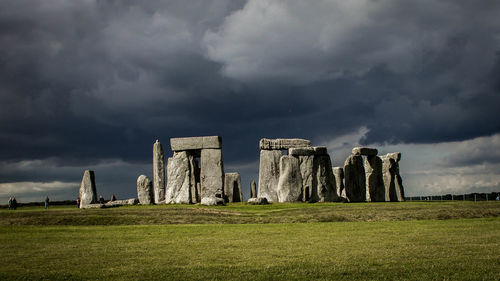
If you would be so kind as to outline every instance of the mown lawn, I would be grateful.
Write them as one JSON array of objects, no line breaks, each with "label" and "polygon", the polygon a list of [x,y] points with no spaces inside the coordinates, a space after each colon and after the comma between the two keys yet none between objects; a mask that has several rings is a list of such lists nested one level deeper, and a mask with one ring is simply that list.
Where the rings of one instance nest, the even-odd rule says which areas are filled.
[{"label": "mown lawn", "polygon": [[[496,202],[471,204],[463,203],[407,203],[398,204],[274,204],[270,206],[251,206],[240,204],[210,208],[198,206],[163,206],[120,208],[105,210],[77,210],[66,208],[54,208],[46,212],[35,208],[12,212],[0,210],[0,252],[0,280],[166,280],[236,280],[500,280],[500,218],[495,212],[500,205]],[[168,219],[166,224],[150,224],[148,219],[140,218],[142,212],[146,218],[169,214],[179,217],[198,215],[210,221],[203,224],[173,224]],[[294,215],[308,217],[315,213],[331,212],[333,207],[337,216],[349,218],[353,221],[331,222],[288,222]],[[94,216],[108,216],[117,220],[126,217],[119,225],[96,225],[94,219],[87,221],[88,225],[73,225],[80,214]],[[279,223],[232,223],[242,216],[251,222],[263,217],[281,217]],[[449,209],[465,214],[474,214],[480,218],[448,218]],[[23,213],[19,225],[2,222]],[[40,225],[27,217],[33,217],[59,224]],[[416,219],[400,219],[399,213],[415,213]],[[436,211],[446,215],[432,219],[425,218]],[[134,218],[139,218],[139,224],[123,224]],[[213,222],[220,217],[226,217],[227,223]],[[64,225],[62,218],[68,219],[68,225]],[[187,211],[189,215],[182,215],[182,210]],[[482,213],[479,209],[489,210]]]}]

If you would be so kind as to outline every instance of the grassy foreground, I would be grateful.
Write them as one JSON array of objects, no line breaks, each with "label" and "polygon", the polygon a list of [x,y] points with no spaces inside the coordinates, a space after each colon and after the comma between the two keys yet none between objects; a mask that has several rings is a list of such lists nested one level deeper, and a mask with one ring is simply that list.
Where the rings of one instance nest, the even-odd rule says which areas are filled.
[{"label": "grassy foreground", "polygon": [[[198,210],[200,216],[211,219],[222,212],[237,213],[226,216],[256,218],[276,215],[282,219],[281,223],[172,224],[149,224],[142,220],[140,224],[101,226],[88,221],[88,225],[75,226],[70,214],[68,226],[57,219],[47,219],[60,224],[44,226],[33,222],[25,217],[19,217],[23,223],[18,225],[2,222],[20,214],[41,218],[65,212],[88,212],[63,208],[47,211],[31,209],[18,212],[0,211],[1,224],[0,229],[0,280],[36,280],[40,279],[55,280],[109,280],[188,279],[203,280],[211,279],[268,280],[500,280],[500,217],[494,212],[500,205],[493,202],[488,204],[462,205],[456,203],[439,207],[437,203],[418,205],[414,203],[392,204],[341,204],[335,205],[277,204],[262,208],[237,203],[226,207],[206,208],[192,206],[109,209],[108,215],[118,220],[120,216],[137,216],[142,212],[148,213],[157,210]],[[349,222],[286,222],[298,213],[308,217],[310,209],[319,213],[337,206],[336,215],[354,219]],[[481,218],[455,218],[427,219],[428,214],[445,208],[468,210]],[[366,215],[356,216],[364,208],[385,210],[386,219]],[[410,212],[406,209],[417,208],[414,220],[398,220],[398,212]],[[475,210],[479,206],[489,210],[485,213]]]}]

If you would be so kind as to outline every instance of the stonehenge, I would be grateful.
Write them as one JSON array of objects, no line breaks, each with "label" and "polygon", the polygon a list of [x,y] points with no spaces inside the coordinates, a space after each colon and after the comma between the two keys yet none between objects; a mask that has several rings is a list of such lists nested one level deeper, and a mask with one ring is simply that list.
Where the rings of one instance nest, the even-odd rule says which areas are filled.
[{"label": "stonehenge", "polygon": [[[297,138],[285,139],[272,139],[262,138],[259,143],[260,152],[258,185],[252,180],[250,184],[250,195],[249,204],[266,204],[274,202],[392,202],[404,201],[404,189],[399,169],[400,151],[378,156],[378,149],[367,147],[354,147],[344,163],[344,167],[332,167],[332,161],[325,146],[311,146],[311,141]],[[104,208],[124,205],[173,204],[189,204],[218,205],[244,201],[241,176],[238,172],[225,173],[222,152],[222,140],[220,136],[170,138],[171,155],[165,164],[164,152],[160,141],[156,140],[153,145],[153,180],[142,174],[137,179],[137,198],[98,203],[94,172],[85,169],[79,190],[80,198],[80,208]]]}]

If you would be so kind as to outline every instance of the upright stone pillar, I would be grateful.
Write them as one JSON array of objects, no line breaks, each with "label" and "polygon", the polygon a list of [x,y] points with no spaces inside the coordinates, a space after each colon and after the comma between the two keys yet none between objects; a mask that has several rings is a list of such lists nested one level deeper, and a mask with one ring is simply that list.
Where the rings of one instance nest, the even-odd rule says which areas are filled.
[{"label": "upright stone pillar", "polygon": [[366,177],[364,167],[363,159],[361,155],[357,155],[351,154],[346,160],[344,165],[345,183],[345,192],[348,202],[362,202],[366,201]]},{"label": "upright stone pillar", "polygon": [[223,195],[224,181],[224,172],[222,156],[222,149],[201,149],[201,170],[200,174],[201,192],[201,204],[214,204],[217,200],[214,198],[219,198],[222,200]]},{"label": "upright stone pillar", "polygon": [[334,202],[339,201],[339,197],[337,195],[337,191],[335,185],[336,184],[332,169],[331,160],[328,154],[318,155],[314,156],[313,163],[313,188],[311,200],[315,202]]},{"label": "upright stone pillar", "polygon": [[280,159],[282,155],[281,150],[261,150],[260,153],[259,178],[258,193],[258,197],[262,197],[266,198],[270,202],[278,202],[278,196],[277,192],[280,173],[279,166]]},{"label": "upright stone pillar", "polygon": [[381,158],[377,156],[366,156],[364,165],[366,176],[366,187],[369,193],[370,197],[370,201],[375,202],[385,202],[385,188],[383,180],[382,169],[383,164]]},{"label": "upright stone pillar", "polygon": [[167,165],[168,180],[167,184],[167,188],[165,198],[165,203],[169,204],[174,203],[189,204],[191,199],[190,193],[191,189],[191,178],[189,158],[186,151],[182,151],[180,152],[175,152],[173,156],[168,158]]},{"label": "upright stone pillar", "polygon": [[152,184],[152,182],[148,177],[144,175],[140,175],[137,180],[137,191],[139,203],[143,205],[146,205],[154,203],[154,192]]},{"label": "upright stone pillar", "polygon": [[293,156],[285,155],[280,158],[280,175],[278,185],[278,202],[293,202],[302,201],[302,194],[303,190],[302,181],[299,164],[299,159]]},{"label": "upright stone pillar", "polygon": [[165,175],[164,154],[163,149],[161,144],[157,139],[153,146],[153,179],[154,199],[154,203],[159,203],[165,199]]},{"label": "upright stone pillar", "polygon": [[339,199],[342,199],[342,193],[344,189],[344,172],[342,167],[332,167],[333,176],[334,176],[336,184],[336,192]]},{"label": "upright stone pillar", "polygon": [[91,204],[95,204],[99,201],[97,201],[97,196],[94,171],[89,170],[85,170],[82,179],[79,191],[80,201],[80,208],[83,208],[87,205]]},{"label": "upright stone pillar", "polygon": [[383,165],[383,178],[385,189],[386,196],[385,197],[386,201],[400,202],[404,201],[404,188],[402,184],[402,179],[399,173],[399,162],[401,158],[401,152],[396,152],[394,153],[389,153],[382,157]]},{"label": "upright stone pillar", "polygon": [[239,173],[225,173],[224,178],[225,178],[224,185],[224,200],[227,202],[242,202],[242,198],[243,198],[242,194],[241,183],[241,178]]},{"label": "upright stone pillar", "polygon": [[256,184],[254,180],[252,180],[250,186],[250,198],[257,198],[257,189]]}]

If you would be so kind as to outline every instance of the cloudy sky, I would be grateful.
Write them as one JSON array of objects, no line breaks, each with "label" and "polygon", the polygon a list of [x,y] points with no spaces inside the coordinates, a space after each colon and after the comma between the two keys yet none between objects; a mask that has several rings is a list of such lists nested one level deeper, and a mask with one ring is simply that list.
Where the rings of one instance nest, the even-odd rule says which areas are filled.
[{"label": "cloudy sky", "polygon": [[434,195],[452,193],[500,191],[500,2],[496,0],[473,1],[449,0],[432,1],[386,0],[321,0],[315,1],[285,0],[249,0],[132,1],[0,0],[0,199],[3,205],[12,194],[22,201],[41,201],[47,194],[54,200],[75,199],[84,169],[95,170],[98,193],[108,198],[113,192],[120,198],[136,197],[136,179],[141,174],[152,175],[152,145],[157,138],[163,143],[166,154],[170,157],[169,137],[222,135],[225,170],[241,172],[245,197],[252,179],[258,181],[259,138],[296,137],[310,139],[314,145],[327,145],[335,166],[341,166],[352,148],[357,145],[375,146],[382,153],[401,151],[403,156],[400,165],[407,195]]}]

